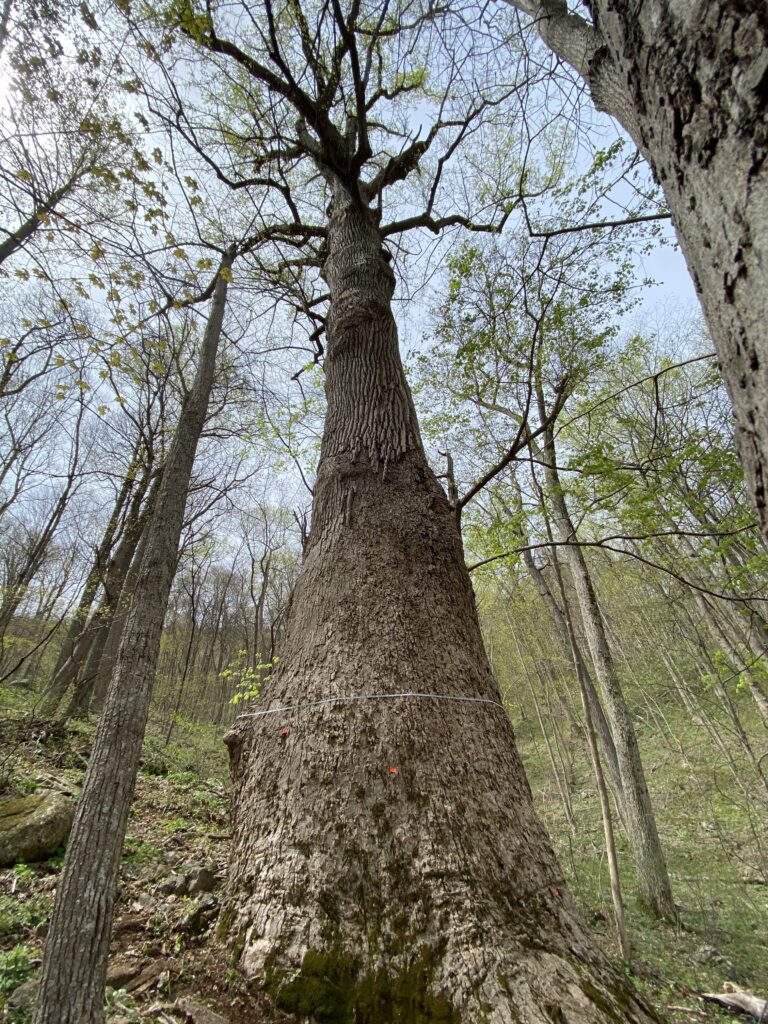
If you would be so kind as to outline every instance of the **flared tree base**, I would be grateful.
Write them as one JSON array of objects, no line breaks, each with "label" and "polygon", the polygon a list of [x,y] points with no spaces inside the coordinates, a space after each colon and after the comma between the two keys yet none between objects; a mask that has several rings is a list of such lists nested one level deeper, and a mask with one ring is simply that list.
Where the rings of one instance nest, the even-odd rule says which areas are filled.
[{"label": "flared tree base", "polygon": [[303,1019],[350,1024],[441,1021],[470,1023],[647,1021],[651,1018],[581,925],[545,832],[537,819],[510,725],[486,660],[454,515],[419,452],[386,469],[363,461],[325,460],[317,482],[315,534],[295,592],[283,661],[257,710],[292,709],[239,720],[228,737],[235,781],[234,862],[220,932],[239,952],[242,971],[267,988],[277,1006]]}]

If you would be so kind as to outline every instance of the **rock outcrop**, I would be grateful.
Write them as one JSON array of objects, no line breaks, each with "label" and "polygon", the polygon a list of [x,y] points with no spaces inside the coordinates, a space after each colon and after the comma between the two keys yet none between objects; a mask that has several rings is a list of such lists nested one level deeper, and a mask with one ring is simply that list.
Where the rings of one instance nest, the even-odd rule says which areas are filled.
[{"label": "rock outcrop", "polygon": [[32,862],[46,859],[54,853],[68,835],[74,816],[76,802],[59,792],[40,792],[32,795],[0,800],[0,867],[22,862]]}]

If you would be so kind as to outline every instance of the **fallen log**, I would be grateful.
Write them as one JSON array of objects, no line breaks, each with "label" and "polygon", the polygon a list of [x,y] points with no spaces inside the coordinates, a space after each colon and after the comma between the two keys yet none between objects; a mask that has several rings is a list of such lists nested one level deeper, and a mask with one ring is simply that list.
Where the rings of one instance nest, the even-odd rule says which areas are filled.
[{"label": "fallen log", "polygon": [[741,990],[730,984],[725,984],[725,993],[702,993],[701,998],[706,1001],[715,1003],[726,1008],[750,1015],[763,1024],[768,1024],[768,1000],[758,998],[751,993]]}]

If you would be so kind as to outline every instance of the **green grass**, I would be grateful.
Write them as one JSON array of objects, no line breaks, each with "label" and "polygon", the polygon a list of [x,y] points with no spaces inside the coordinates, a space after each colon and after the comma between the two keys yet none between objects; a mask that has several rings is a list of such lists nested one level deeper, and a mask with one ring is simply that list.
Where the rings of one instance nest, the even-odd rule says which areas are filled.
[{"label": "green grass", "polygon": [[180,787],[192,785],[200,780],[211,779],[224,782],[228,779],[228,756],[222,740],[224,727],[194,723],[178,718],[177,723],[170,743],[166,745],[164,737],[158,726],[151,721],[145,741],[142,756],[142,769],[145,773],[161,777],[166,777]]},{"label": "green grass", "polygon": [[46,894],[26,894],[17,892],[15,893],[0,893],[0,940],[6,937],[18,937],[30,931],[47,920],[52,908],[52,898]]},{"label": "green grass", "polygon": [[34,952],[24,944],[18,944],[6,951],[0,951],[0,1005],[11,992],[31,975],[34,969]]},{"label": "green grass", "polygon": [[[713,745],[708,733],[674,702],[662,705],[666,726],[638,715],[639,742],[680,915],[680,927],[668,927],[649,916],[636,901],[633,866],[619,828],[617,837],[628,927],[633,948],[631,973],[639,991],[675,1024],[690,1024],[691,1017],[668,1008],[691,1001],[695,992],[720,990],[728,980],[765,995],[768,991],[768,885],[755,883],[768,874],[768,804],[747,756],[738,753],[725,721],[718,724],[734,755],[737,777]],[[218,728],[181,722],[167,748],[161,730],[151,729],[144,746],[142,769],[152,806],[135,806],[131,821],[139,826],[126,840],[126,863],[138,867],[161,859],[163,836],[199,836],[221,826],[226,810],[227,759]],[[608,873],[599,805],[583,740],[566,735],[569,785],[576,825],[568,824],[536,720],[530,715],[515,722],[517,739],[540,816],[548,830],[572,890],[606,950],[615,955]],[[41,867],[18,866],[0,888],[0,946],[10,989],[28,976],[39,942],[34,929],[49,918],[52,900],[50,892],[40,892],[35,880],[55,867],[57,860]],[[18,735],[4,764],[12,791],[28,788],[41,753],[73,782],[81,779],[94,724],[78,723],[64,735],[48,737],[44,749]],[[768,748],[768,736],[745,700],[741,709],[757,757]],[[31,720],[30,695],[12,694],[16,724]],[[148,814],[154,815],[156,833],[150,835],[145,829]]]},{"label": "green grass", "polygon": [[[670,1018],[687,1019],[667,1007],[681,1004],[690,991],[720,991],[727,980],[764,995],[768,990],[768,885],[755,883],[768,877],[768,805],[752,766],[743,755],[738,758],[740,785],[702,727],[692,722],[689,715],[674,705],[663,708],[669,732],[639,718],[639,743],[680,917],[680,927],[670,927],[649,916],[636,900],[634,870],[620,826],[615,825],[628,928],[633,950],[632,969],[637,987]],[[518,742],[540,816],[546,826],[574,894],[609,952],[616,954],[608,874],[599,804],[586,751],[578,741],[571,742],[572,770],[569,786],[576,825],[570,828],[537,724],[529,718],[515,723]],[[768,736],[752,714],[754,749],[766,749]],[[749,721],[750,707],[746,705],[745,720]]]},{"label": "green grass", "polygon": [[154,863],[162,859],[163,851],[158,845],[148,841],[128,835],[125,841],[123,851],[123,859],[124,863],[137,865]]}]

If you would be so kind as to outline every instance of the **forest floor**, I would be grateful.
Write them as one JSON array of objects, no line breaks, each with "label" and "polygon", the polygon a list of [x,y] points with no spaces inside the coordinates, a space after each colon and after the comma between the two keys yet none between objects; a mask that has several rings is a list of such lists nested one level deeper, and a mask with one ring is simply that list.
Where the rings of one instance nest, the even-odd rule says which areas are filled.
[{"label": "forest floor", "polygon": [[[114,1024],[140,1021],[251,1024],[265,1020],[263,1011],[237,971],[230,953],[215,940],[215,927],[228,858],[229,836],[226,752],[218,737],[209,741],[213,731],[197,729],[167,747],[155,734],[147,739],[125,843],[108,970],[108,1020]],[[31,1014],[31,986],[17,987],[37,974],[63,855],[62,849],[48,861],[0,870],[0,1017],[9,1024],[27,1024]],[[0,749],[8,752],[0,765],[0,777],[5,776],[5,793],[24,794],[47,788],[67,790],[82,783],[93,728],[77,724],[63,735],[46,736],[33,725],[7,722],[1,728]],[[195,878],[204,890],[191,894],[180,892]]]},{"label": "forest floor", "polygon": [[[125,846],[108,975],[111,1024],[139,1021],[252,1024],[267,1018],[242,977],[230,952],[216,941],[215,930],[228,855],[228,775],[224,748],[214,728],[183,726],[168,746],[156,731],[148,735]],[[764,821],[717,782],[707,788],[707,803],[701,801],[703,770],[680,731],[673,738],[682,751],[666,748],[655,730],[656,745],[645,757],[681,915],[681,927],[665,927],[647,916],[633,899],[631,869],[622,856],[633,959],[628,971],[640,993],[674,1024],[722,1020],[726,1012],[701,1001],[699,993],[718,991],[729,982],[765,997],[768,992],[768,887],[760,845],[768,841]],[[569,780],[576,826],[570,827],[533,723],[518,723],[518,738],[540,813],[549,828],[566,873],[602,945],[615,956],[607,871],[596,799],[585,762],[573,756]],[[63,851],[48,861],[0,870],[0,1008],[9,1024],[27,1024],[30,986],[17,987],[36,976]],[[0,779],[5,792],[28,793],[43,788],[78,787],[82,780],[93,728],[77,724],[63,735],[48,736],[24,714],[0,726]],[[196,878],[203,892],[183,893]]]}]

